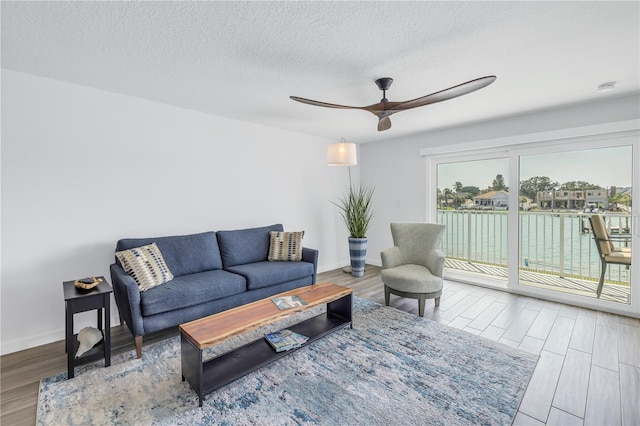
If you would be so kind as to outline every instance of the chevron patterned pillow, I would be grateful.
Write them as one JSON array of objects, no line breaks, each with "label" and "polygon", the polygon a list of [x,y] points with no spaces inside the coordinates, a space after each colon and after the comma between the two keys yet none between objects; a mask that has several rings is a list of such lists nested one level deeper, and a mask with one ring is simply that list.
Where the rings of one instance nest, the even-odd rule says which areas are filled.
[{"label": "chevron patterned pillow", "polygon": [[302,261],[302,240],[304,235],[304,231],[290,232],[282,232],[270,231],[270,246],[268,258],[269,261]]},{"label": "chevron patterned pillow", "polygon": [[167,266],[159,249],[155,243],[151,244],[118,252],[116,252],[116,255],[126,273],[134,278],[138,285],[140,292],[144,291],[172,280],[174,277]]}]

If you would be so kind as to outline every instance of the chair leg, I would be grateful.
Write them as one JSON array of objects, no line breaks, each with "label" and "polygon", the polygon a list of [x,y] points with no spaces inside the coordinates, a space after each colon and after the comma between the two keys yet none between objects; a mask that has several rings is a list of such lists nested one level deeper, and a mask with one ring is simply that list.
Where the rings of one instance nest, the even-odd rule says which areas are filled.
[{"label": "chair leg", "polygon": [[603,288],[605,275],[606,269],[606,263],[603,259],[601,269],[602,270],[599,283],[597,289],[597,298],[600,298],[601,293]]},{"label": "chair leg", "polygon": [[440,297],[436,297],[435,300],[435,306],[438,307],[440,306]]},{"label": "chair leg", "polygon": [[385,284],[384,288],[385,294],[385,306],[389,306],[390,304],[390,290]]},{"label": "chair leg", "polygon": [[419,315],[420,317],[424,317],[425,302],[426,296],[426,295],[422,294],[424,295],[420,295],[418,300],[419,306]]}]

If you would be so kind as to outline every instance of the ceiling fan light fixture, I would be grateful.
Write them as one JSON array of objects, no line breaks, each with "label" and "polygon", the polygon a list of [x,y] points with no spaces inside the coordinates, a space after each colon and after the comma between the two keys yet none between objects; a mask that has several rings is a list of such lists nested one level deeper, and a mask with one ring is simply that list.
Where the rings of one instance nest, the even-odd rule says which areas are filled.
[{"label": "ceiling fan light fixture", "polygon": [[338,143],[331,144],[328,146],[327,157],[327,165],[336,166],[353,166],[357,165],[357,157],[356,144],[352,143],[346,143],[343,138],[342,141]]}]

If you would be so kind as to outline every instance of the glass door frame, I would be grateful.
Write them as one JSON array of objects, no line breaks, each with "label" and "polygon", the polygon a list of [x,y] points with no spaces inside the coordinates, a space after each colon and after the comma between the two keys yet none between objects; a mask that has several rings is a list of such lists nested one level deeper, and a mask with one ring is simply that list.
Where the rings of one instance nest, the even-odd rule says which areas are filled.
[{"label": "glass door frame", "polygon": [[[509,187],[518,189],[509,191],[509,206],[519,206],[519,158],[524,155],[528,155],[632,145],[632,159],[624,159],[634,165],[632,173],[632,198],[636,200],[631,209],[632,225],[632,247],[640,248],[640,130],[640,120],[632,120],[624,122],[578,129],[571,129],[543,134],[521,136],[488,141],[482,141],[445,148],[429,148],[421,150],[420,154],[426,157],[427,177],[426,218],[428,222],[436,222],[437,196],[437,164],[508,157],[509,165]],[[506,284],[491,280],[476,280],[447,271],[445,278],[479,285],[558,302],[640,318],[640,249],[634,249],[631,267],[631,304],[625,304],[523,285],[519,284],[519,250],[509,250],[507,259],[508,269],[508,280]],[[508,210],[507,229],[508,246],[519,248],[519,208]]]},{"label": "glass door frame", "polygon": [[[443,163],[460,162],[477,161],[499,159],[509,159],[509,151],[504,150],[492,150],[488,152],[484,150],[476,152],[475,150],[462,153],[441,154],[437,156],[432,157],[427,166],[428,170],[427,173],[429,185],[427,185],[427,222],[437,223],[437,171],[438,165]],[[473,277],[472,279],[466,274],[450,270],[445,270],[446,278],[451,280],[473,284],[478,284],[487,287],[499,289],[507,289],[507,283],[498,279],[493,279],[488,276]],[[508,249],[507,251],[507,265],[511,261]],[[431,197],[429,191],[433,194],[435,198]],[[508,238],[507,245],[509,246],[510,242]]]}]

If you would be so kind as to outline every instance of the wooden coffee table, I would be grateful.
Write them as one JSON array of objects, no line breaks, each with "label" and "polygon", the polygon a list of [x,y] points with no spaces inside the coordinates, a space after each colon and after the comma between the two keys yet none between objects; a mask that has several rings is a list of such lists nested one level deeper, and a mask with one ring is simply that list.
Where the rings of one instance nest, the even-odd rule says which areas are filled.
[{"label": "wooden coffee table", "polygon": [[[302,312],[310,308],[326,303],[327,311],[286,328],[310,338],[303,347],[337,330],[348,326],[352,328],[352,289],[330,283],[321,283],[293,290],[180,325],[181,346],[182,380],[187,380],[198,395],[200,407],[205,395],[296,350],[296,349],[277,353],[263,337],[203,363],[203,350],[225,341],[230,338],[257,328]],[[306,301],[308,305],[282,310],[278,309],[272,301],[272,297],[296,295]]]}]

